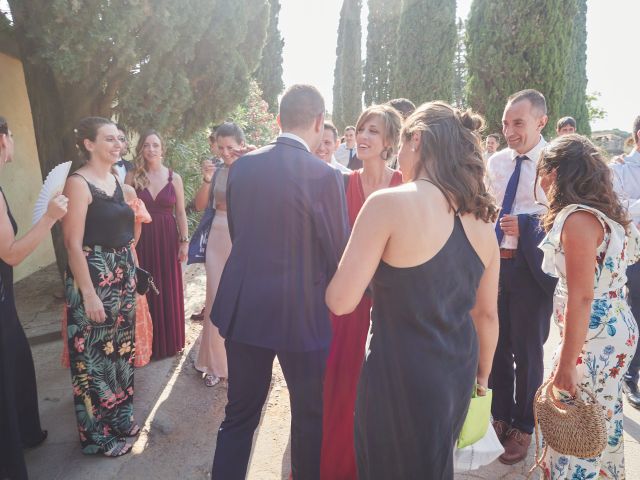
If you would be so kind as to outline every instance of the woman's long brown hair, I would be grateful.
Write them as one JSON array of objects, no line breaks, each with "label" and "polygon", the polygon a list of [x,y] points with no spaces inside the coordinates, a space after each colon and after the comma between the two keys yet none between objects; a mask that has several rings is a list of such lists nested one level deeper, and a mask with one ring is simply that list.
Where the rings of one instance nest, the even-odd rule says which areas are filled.
[{"label": "woman's long brown hair", "polygon": [[456,205],[460,214],[470,213],[486,222],[494,222],[499,214],[494,198],[488,193],[484,182],[485,168],[482,153],[480,131],[484,125],[484,119],[470,110],[462,112],[443,102],[423,103],[414,113],[408,117],[402,130],[401,137],[407,143],[414,133],[420,133],[420,158],[413,176],[414,180],[426,173],[430,180],[439,186],[451,206]]},{"label": "woman's long brown hair", "polygon": [[144,132],[139,138],[136,148],[135,164],[136,168],[133,180],[133,185],[136,190],[141,190],[147,187],[150,183],[146,173],[147,172],[146,165],[143,155],[143,146],[149,136],[153,135],[157,136],[162,147],[163,155],[165,151],[165,147],[164,140],[156,130],[150,129]]},{"label": "woman's long brown hair", "polygon": [[548,232],[552,227],[555,219],[562,209],[571,204],[582,204],[593,208],[601,212],[609,218],[625,227],[630,223],[626,209],[622,205],[613,189],[612,172],[606,164],[599,150],[585,137],[575,134],[557,137],[543,149],[537,168],[537,176],[550,174],[555,170],[556,176],[546,195],[548,203],[548,210],[542,217],[542,228]]}]

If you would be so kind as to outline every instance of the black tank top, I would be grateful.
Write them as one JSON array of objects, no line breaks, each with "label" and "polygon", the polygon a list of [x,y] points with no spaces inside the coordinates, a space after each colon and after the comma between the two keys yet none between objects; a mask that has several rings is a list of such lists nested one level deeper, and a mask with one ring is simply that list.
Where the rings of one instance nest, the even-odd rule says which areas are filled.
[{"label": "black tank top", "polygon": [[88,205],[86,217],[83,245],[91,247],[98,246],[106,248],[120,248],[129,244],[134,239],[134,212],[125,201],[120,183],[116,180],[116,189],[111,196],[88,181],[85,177],[77,173],[73,174],[82,177],[87,184],[92,196],[92,203]]}]

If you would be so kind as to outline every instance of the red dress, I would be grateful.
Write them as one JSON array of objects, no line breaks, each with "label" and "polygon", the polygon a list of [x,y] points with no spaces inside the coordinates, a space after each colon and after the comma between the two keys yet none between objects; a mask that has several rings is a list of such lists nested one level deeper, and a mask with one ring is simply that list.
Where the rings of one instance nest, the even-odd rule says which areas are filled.
[{"label": "red dress", "polygon": [[[370,323],[371,298],[366,293],[352,313],[341,316],[331,315],[333,337],[327,362],[324,385],[323,402],[323,437],[321,457],[321,480],[353,480],[357,478],[354,444],[354,413],[357,385],[364,357],[365,344]],[[357,216],[365,201],[365,197],[360,175],[362,170],[356,170],[351,174],[346,191],[346,197],[350,224],[352,228]],[[402,183],[402,173],[395,171],[388,186],[395,186]]]},{"label": "red dress", "polygon": [[185,347],[185,323],[182,272],[178,256],[179,245],[178,232],[174,211],[176,200],[176,194],[172,181],[173,173],[170,169],[167,183],[154,199],[147,188],[137,191],[138,196],[144,203],[152,219],[152,223],[143,223],[140,239],[136,247],[140,267],[150,272],[160,293],[156,295],[152,292],[147,295],[153,326],[153,338],[152,359],[159,359],[174,355]]}]

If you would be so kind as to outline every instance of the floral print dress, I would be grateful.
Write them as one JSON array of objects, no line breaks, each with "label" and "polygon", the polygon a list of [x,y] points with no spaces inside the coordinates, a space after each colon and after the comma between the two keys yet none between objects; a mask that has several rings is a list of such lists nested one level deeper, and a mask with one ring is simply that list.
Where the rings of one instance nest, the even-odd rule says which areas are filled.
[{"label": "floral print dress", "polygon": [[[602,244],[598,246],[594,278],[594,297],[586,341],[577,362],[581,386],[594,393],[604,411],[608,437],[606,448],[600,456],[592,458],[580,458],[561,454],[548,447],[544,461],[545,478],[576,480],[612,479],[621,480],[625,479],[623,440],[623,418],[621,388],[621,380],[636,349],[638,327],[626,299],[626,267],[640,259],[640,235],[634,225],[630,224],[626,229],[597,210],[583,205],[572,204],[566,207],[557,215],[552,228],[540,244],[544,257],[542,268],[545,273],[559,278],[554,297],[553,319],[563,335],[564,318],[567,301],[567,287],[564,251],[560,241],[563,225],[568,216],[577,211],[589,211],[602,223],[605,234]],[[554,366],[558,359],[560,351],[559,346],[554,356]]]},{"label": "floral print dress", "polygon": [[[131,246],[127,245],[117,248],[83,247],[90,276],[96,292],[103,304],[107,320],[100,324],[91,320],[86,315],[82,294],[69,266],[65,275],[65,290],[67,313],[66,337],[68,346],[75,410],[82,450],[86,454],[106,452],[113,448],[127,436],[135,425],[133,414],[136,302],[135,266]],[[132,232],[134,215],[124,201],[123,195],[118,183],[114,196],[109,196],[88,182],[93,198],[90,208],[97,208],[96,203],[110,209],[111,202],[117,208],[123,205],[129,210]]]}]

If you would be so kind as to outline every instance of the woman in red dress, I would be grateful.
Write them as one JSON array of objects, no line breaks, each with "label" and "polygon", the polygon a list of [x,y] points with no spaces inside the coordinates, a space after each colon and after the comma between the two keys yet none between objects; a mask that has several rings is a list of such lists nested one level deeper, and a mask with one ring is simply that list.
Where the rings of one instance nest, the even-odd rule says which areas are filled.
[{"label": "woman in red dress", "polygon": [[[333,338],[327,362],[324,387],[323,438],[321,458],[321,480],[351,480],[357,478],[354,447],[354,410],[357,384],[363,362],[366,340],[370,322],[371,298],[366,293],[352,314],[340,316],[331,315]],[[363,168],[351,172],[346,189],[347,203],[350,225],[354,225],[356,218],[366,199],[377,190],[402,184],[401,173],[386,166],[397,150],[402,119],[395,109],[385,105],[375,105],[365,110],[358,120],[356,127],[357,156],[363,163]]]}]

